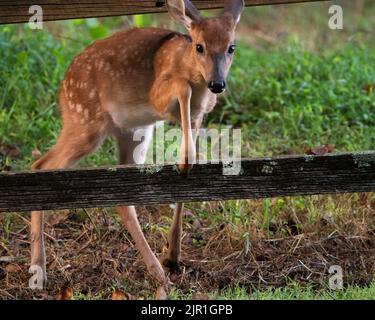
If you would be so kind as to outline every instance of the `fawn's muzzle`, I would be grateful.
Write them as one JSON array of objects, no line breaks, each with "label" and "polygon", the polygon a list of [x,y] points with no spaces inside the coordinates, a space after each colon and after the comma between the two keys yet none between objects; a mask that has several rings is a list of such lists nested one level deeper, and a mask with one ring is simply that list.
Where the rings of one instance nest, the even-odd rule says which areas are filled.
[{"label": "fawn's muzzle", "polygon": [[223,81],[219,81],[217,82],[211,81],[208,86],[208,87],[212,93],[219,94],[223,92],[225,92],[224,91],[226,87],[226,83]]}]

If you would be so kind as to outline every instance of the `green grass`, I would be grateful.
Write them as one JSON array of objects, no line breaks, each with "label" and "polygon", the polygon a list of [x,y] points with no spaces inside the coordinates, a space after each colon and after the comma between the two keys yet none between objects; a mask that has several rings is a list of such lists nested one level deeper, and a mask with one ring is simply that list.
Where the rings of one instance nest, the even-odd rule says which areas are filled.
[{"label": "green grass", "polygon": [[[250,293],[245,289],[238,287],[234,288],[234,289],[222,292],[215,292],[208,294],[209,299],[228,300],[375,300],[375,283],[374,283],[368,287],[363,288],[356,286],[350,286],[342,290],[315,290],[310,287],[304,288],[297,285],[291,285],[285,288],[272,288],[265,290],[259,290],[255,289]],[[193,298],[193,294],[184,295],[176,290],[171,293],[171,299],[189,299]]]},{"label": "green grass", "polygon": [[[224,125],[233,125],[242,129],[244,155],[262,155],[301,152],[308,146],[314,146],[327,143],[334,144],[339,151],[351,150],[375,149],[375,104],[374,93],[366,93],[363,89],[364,85],[375,83],[375,55],[373,50],[368,50],[365,44],[358,46],[347,45],[333,53],[325,54],[312,53],[304,49],[302,43],[295,39],[286,46],[269,50],[254,50],[244,44],[240,45],[229,80],[230,91],[223,99],[222,106],[217,108],[209,117],[208,121],[211,126]],[[50,32],[35,32],[26,27],[12,26],[1,27],[0,40],[0,135],[2,142],[16,145],[22,150],[22,159],[12,165],[17,169],[28,168],[32,161],[31,150],[37,149],[43,152],[50,148],[55,140],[60,128],[56,102],[57,98],[56,94],[59,82],[73,56],[94,39],[96,34],[107,35],[106,28],[95,31],[76,22],[57,23],[56,29],[64,28],[60,37],[54,37]],[[114,145],[108,142],[101,151],[87,159],[85,165],[111,164],[116,162]],[[80,33],[72,40],[73,29],[81,27],[87,31]]]},{"label": "green grass", "polygon": [[286,48],[263,52],[250,50],[243,46],[239,52],[230,80],[231,93],[227,98],[227,104],[216,112],[229,124],[240,126],[246,124],[244,141],[252,141],[253,146],[262,145],[266,142],[266,148],[275,152],[284,149],[298,150],[305,145],[334,144],[340,150],[354,150],[375,148],[375,105],[374,94],[366,94],[363,90],[364,85],[375,82],[375,52],[369,52],[365,46],[355,47],[348,45],[334,53],[321,55],[304,50],[298,41],[294,41]]},{"label": "green grass", "polygon": [[[218,291],[203,295],[189,294],[183,294],[177,289],[172,290],[170,294],[170,300],[184,300],[199,299],[203,296],[212,300],[375,300],[375,282],[369,286],[364,288],[357,286],[349,286],[341,290],[332,290],[328,289],[322,290],[315,290],[310,287],[301,287],[295,284],[291,284],[290,286],[283,288],[271,288],[264,290],[259,290],[255,288],[250,291],[240,287],[236,287],[232,289],[224,291]],[[105,295],[84,295],[80,293],[74,293],[73,298],[75,300],[101,300],[107,298],[105,297],[111,294],[107,292]],[[153,294],[146,298],[149,299],[154,299]]]},{"label": "green grass", "polygon": [[[271,288],[260,290],[255,287],[249,290],[239,286],[236,286],[231,289],[216,291],[202,294],[192,293],[185,294],[177,289],[172,289],[169,298],[172,300],[187,300],[207,298],[213,300],[375,300],[375,282],[366,287],[351,285],[345,287],[341,290],[335,290],[327,288],[321,289],[315,289],[311,286],[303,287],[296,283],[291,282],[287,287],[281,288]],[[74,293],[74,300],[101,300],[112,294],[108,291],[106,293],[94,295],[88,294]],[[145,299],[154,299],[153,295],[145,296]]]}]

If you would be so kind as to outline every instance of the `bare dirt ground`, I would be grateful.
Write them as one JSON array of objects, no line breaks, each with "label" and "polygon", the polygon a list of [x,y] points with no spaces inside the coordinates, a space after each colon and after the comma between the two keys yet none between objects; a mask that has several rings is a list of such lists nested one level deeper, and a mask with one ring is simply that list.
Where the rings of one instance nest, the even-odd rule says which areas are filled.
[{"label": "bare dirt ground", "polygon": [[[218,203],[203,204],[209,214],[202,218],[193,208],[201,209],[200,205],[194,205],[187,211],[184,229],[182,264],[179,274],[170,277],[175,287],[185,293],[191,292],[204,293],[230,288],[238,285],[250,291],[254,288],[279,287],[294,281],[302,285],[312,285],[317,288],[328,287],[328,270],[331,265],[339,265],[344,269],[345,284],[367,285],[372,281],[375,270],[375,232],[374,215],[375,203],[371,194],[358,195],[358,200],[346,209],[350,211],[345,217],[322,216],[313,221],[307,215],[282,212],[278,218],[270,224],[269,230],[265,231],[255,225],[257,217],[253,210],[261,206],[262,201],[248,201],[245,208],[250,222],[243,225],[234,223],[227,219],[217,220],[218,215],[227,216]],[[111,210],[101,209],[84,210],[49,213],[47,217],[46,238],[49,285],[46,291],[33,291],[28,288],[29,240],[28,215],[10,214],[0,216],[0,225],[5,226],[0,232],[0,299],[54,299],[61,288],[65,286],[72,288],[75,294],[82,297],[108,299],[114,290],[120,289],[137,298],[153,297],[154,285],[129,236]],[[160,207],[139,207],[140,220],[151,246],[160,257],[166,242],[166,234],[172,210],[167,206]],[[338,206],[350,203],[350,196],[334,196]],[[325,202],[325,197],[314,197],[312,201]],[[358,201],[362,203],[361,211],[355,210]]]}]

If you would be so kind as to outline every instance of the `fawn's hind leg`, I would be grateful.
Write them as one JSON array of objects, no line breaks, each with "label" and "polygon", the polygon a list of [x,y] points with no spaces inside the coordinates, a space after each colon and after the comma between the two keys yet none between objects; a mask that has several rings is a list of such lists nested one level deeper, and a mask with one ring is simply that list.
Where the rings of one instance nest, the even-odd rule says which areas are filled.
[{"label": "fawn's hind leg", "polygon": [[181,250],[181,240],[183,229],[184,205],[183,203],[177,203],[174,211],[172,223],[169,229],[168,238],[168,244],[167,248],[168,248],[166,255],[163,257],[162,262],[163,266],[172,274],[177,273],[179,269],[179,265]]},{"label": "fawn's hind leg", "polygon": [[[78,161],[88,154],[94,151],[101,143],[105,137],[104,131],[90,132],[92,133],[85,132],[83,129],[79,135],[75,135],[68,127],[64,127],[55,145],[52,149],[39,159],[32,165],[32,170],[41,170],[64,169],[74,166]],[[44,246],[43,223],[44,214],[43,211],[32,211],[31,216],[30,241],[31,241],[31,263],[30,272],[36,274],[37,278],[31,283],[31,287],[41,289],[46,285],[47,281],[45,248]]]},{"label": "fawn's hind leg", "polygon": [[[118,206],[116,209],[124,225],[131,235],[145,263],[150,274],[158,284],[156,299],[163,299],[167,298],[167,279],[163,269],[159,261],[154,254],[145,238],[138,220],[134,206]],[[116,136],[117,140],[118,140],[120,164],[140,164],[144,163],[149,142],[152,135],[153,126],[149,126],[144,128],[144,138],[143,142],[135,142],[133,138],[134,134],[133,131],[124,132]]]}]

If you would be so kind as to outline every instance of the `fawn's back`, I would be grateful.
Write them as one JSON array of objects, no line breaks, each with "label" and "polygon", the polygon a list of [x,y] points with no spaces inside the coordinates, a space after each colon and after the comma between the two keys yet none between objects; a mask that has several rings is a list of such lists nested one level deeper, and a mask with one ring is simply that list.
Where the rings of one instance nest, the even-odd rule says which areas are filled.
[{"label": "fawn's back", "polygon": [[[179,50],[183,50],[189,40],[183,35],[169,30],[153,28],[143,28],[141,29],[133,29],[118,33],[106,39],[94,43],[88,47],[80,54],[76,56],[67,71],[61,85],[60,92],[60,107],[64,125],[82,128],[99,125],[120,128],[131,128],[148,125],[163,118],[162,110],[157,110],[150,102],[150,93],[155,77],[155,68],[162,66],[163,70],[167,75],[168,65],[170,70],[179,56]],[[173,45],[173,54],[168,55],[163,47]]]}]

